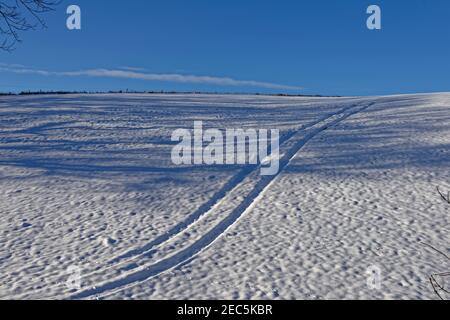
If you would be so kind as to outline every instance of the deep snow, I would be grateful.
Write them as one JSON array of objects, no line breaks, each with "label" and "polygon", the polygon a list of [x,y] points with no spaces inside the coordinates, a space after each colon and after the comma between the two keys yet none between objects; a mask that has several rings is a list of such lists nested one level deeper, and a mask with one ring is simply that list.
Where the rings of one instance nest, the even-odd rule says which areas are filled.
[{"label": "deep snow", "polygon": [[[450,270],[450,261],[430,248],[427,243],[449,254],[450,206],[440,199],[435,187],[450,191],[450,94],[411,95],[362,98],[317,98],[217,95],[81,95],[0,97],[0,267],[1,273],[0,298],[206,299],[252,299],[265,298],[288,299],[394,299],[437,299],[429,282],[431,274]],[[276,176],[262,177],[254,166],[176,166],[171,163],[172,131],[179,128],[191,128],[197,119],[212,128],[280,129],[281,135],[281,172]],[[71,290],[67,287],[68,269],[74,266],[82,268],[81,290]],[[369,271],[380,271],[379,288],[368,285]],[[442,284],[449,284],[447,279],[440,279]]]}]

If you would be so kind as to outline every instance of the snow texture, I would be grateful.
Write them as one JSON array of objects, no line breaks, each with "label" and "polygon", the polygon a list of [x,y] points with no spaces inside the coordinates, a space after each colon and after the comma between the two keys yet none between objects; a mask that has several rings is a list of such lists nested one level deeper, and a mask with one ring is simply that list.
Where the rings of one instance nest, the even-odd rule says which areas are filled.
[{"label": "snow texture", "polygon": [[[232,95],[143,95],[136,94],[23,96],[0,97],[0,299],[437,299],[428,279],[432,273],[450,271],[450,261],[432,249],[428,244],[450,255],[450,205],[441,199],[435,187],[450,192],[450,93],[358,98],[321,98]],[[280,129],[280,173],[274,176],[261,176],[257,165],[220,166],[190,165],[176,166],[171,163],[172,132],[179,128],[193,129],[194,121],[203,121],[205,128]],[[67,283],[73,266],[81,269],[81,288],[71,288]],[[378,270],[379,287],[371,285],[372,270]],[[449,280],[441,279],[443,285],[449,285]]]}]

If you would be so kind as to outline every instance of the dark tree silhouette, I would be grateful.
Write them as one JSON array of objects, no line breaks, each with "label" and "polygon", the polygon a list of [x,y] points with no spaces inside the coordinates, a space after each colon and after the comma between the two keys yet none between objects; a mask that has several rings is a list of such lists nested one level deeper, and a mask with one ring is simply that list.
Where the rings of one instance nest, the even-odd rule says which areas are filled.
[{"label": "dark tree silhouette", "polygon": [[21,31],[34,30],[38,27],[46,27],[44,20],[42,18],[42,14],[54,10],[55,6],[59,4],[62,0],[0,0],[0,50],[4,50],[9,51],[13,50],[16,44],[21,41],[19,34]]}]

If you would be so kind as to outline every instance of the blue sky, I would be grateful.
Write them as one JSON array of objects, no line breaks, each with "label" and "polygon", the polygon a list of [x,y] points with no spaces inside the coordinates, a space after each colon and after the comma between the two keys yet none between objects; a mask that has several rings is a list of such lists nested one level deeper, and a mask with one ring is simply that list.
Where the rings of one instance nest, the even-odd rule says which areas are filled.
[{"label": "blue sky", "polygon": [[[366,95],[450,91],[450,0],[398,0],[392,1],[338,0],[269,0],[130,0],[126,1],[88,0],[63,1],[56,11],[46,15],[48,29],[22,33],[23,42],[12,53],[0,52],[0,91],[43,90],[159,90],[238,92],[287,93],[341,95]],[[69,31],[66,27],[66,7],[71,4],[80,5],[82,12],[82,31]],[[382,31],[371,31],[366,28],[366,8],[373,3],[382,8]]]}]

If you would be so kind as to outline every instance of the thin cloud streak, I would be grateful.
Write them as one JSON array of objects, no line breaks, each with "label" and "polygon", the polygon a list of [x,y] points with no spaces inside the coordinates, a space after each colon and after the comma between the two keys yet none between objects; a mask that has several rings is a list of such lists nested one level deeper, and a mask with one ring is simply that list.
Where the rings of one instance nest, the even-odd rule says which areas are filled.
[{"label": "thin cloud streak", "polygon": [[286,85],[249,80],[238,80],[226,77],[201,76],[176,74],[161,74],[147,73],[130,70],[110,69],[92,69],[77,71],[66,71],[62,72],[42,70],[28,68],[18,65],[8,65],[0,62],[0,71],[6,72],[10,72],[18,74],[32,74],[44,76],[54,76],[77,77],[87,76],[88,77],[110,78],[133,79],[147,81],[155,81],[180,83],[203,84],[222,86],[246,86],[270,89],[296,91],[303,90],[302,87]]}]

